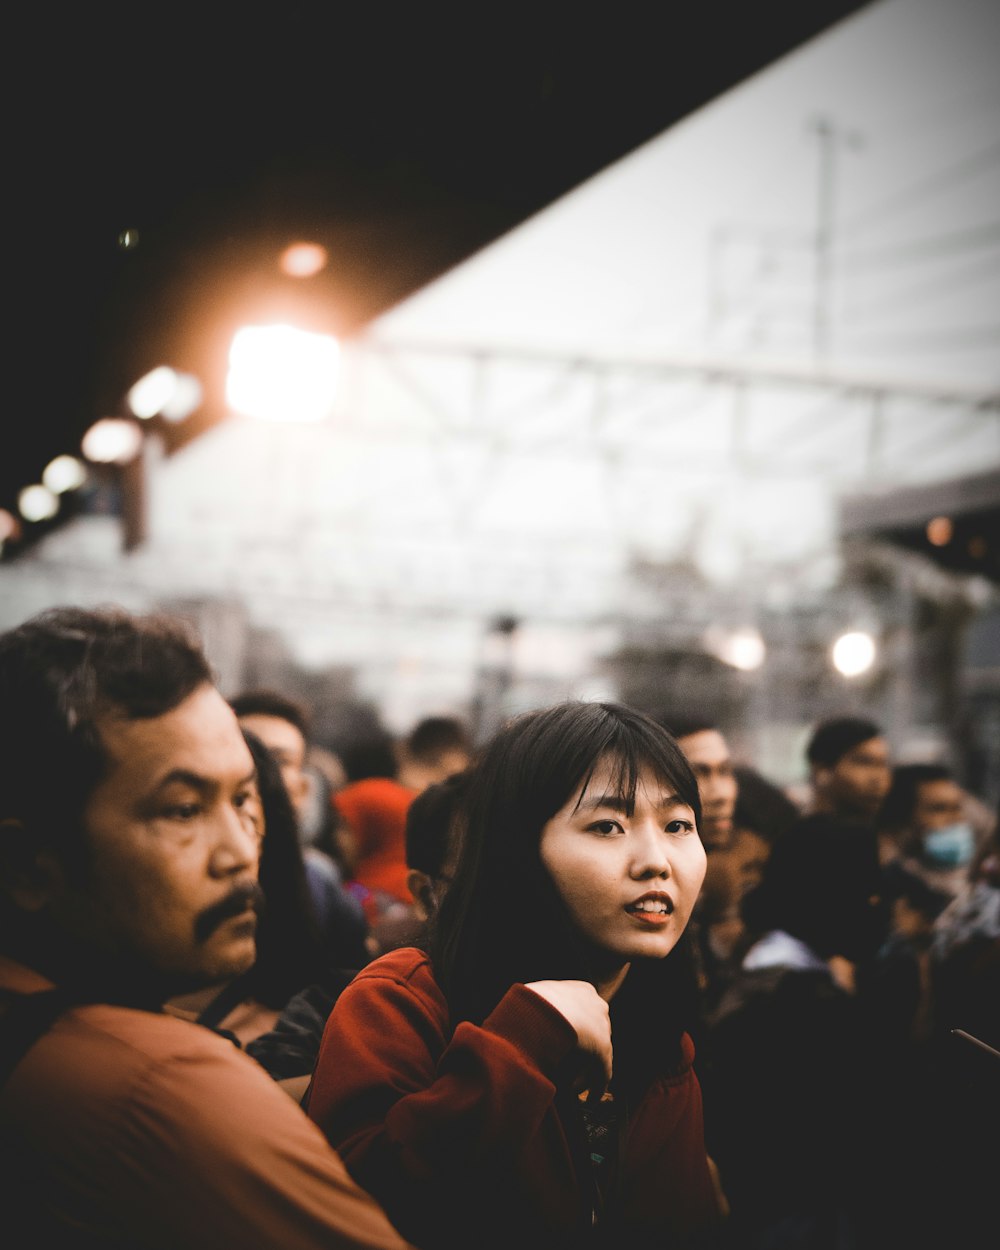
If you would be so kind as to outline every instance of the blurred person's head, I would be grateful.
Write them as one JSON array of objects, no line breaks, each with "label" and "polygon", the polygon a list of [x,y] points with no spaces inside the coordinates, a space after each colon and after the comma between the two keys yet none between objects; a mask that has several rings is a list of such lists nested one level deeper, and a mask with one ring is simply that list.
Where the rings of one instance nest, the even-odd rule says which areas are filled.
[{"label": "blurred person's head", "polygon": [[399,767],[398,778],[401,783],[420,790],[466,768],[470,762],[471,750],[468,729],[459,718],[448,716],[428,716],[417,722],[399,745]]},{"label": "blurred person's head", "polygon": [[756,769],[747,765],[739,764],[734,768],[739,786],[734,817],[736,828],[750,829],[770,842],[775,841],[802,814],[800,809],[781,787],[772,782]]},{"label": "blurred person's head", "polygon": [[0,938],[6,952],[57,979],[116,989],[124,998],[155,1001],[238,974],[254,963],[258,904],[259,807],[254,763],[231,709],[213,685],[211,671],[198,641],[181,622],[162,616],[136,616],[119,609],[60,608],[45,612],[0,637]]},{"label": "blurred person's head", "polygon": [[703,843],[709,852],[725,847],[731,840],[738,793],[738,783],[729,747],[724,736],[713,722],[702,717],[665,714],[658,718],[661,724],[672,733],[698,781],[702,810],[700,830]]},{"label": "blurred person's head", "polygon": [[468,770],[452,774],[443,781],[430,785],[413,799],[406,814],[405,842],[408,884],[421,920],[427,920],[436,912],[442,893],[451,879],[457,854],[459,811],[460,805],[469,785],[470,775]]},{"label": "blurred person's head", "polygon": [[280,1008],[305,985],[323,980],[330,969],[310,897],[303,851],[298,834],[298,822],[278,760],[262,739],[247,728],[242,731],[256,766],[263,835],[258,879],[263,893],[263,908],[257,931],[257,955],[248,992],[271,1008]]},{"label": "blurred person's head", "polygon": [[309,731],[309,716],[303,705],[273,690],[262,689],[245,691],[230,700],[241,726],[256,735],[271,752],[279,766],[290,798],[297,811],[301,812],[307,800],[309,785],[304,769]]},{"label": "blurred person's head", "polygon": [[891,908],[892,931],[910,941],[929,939],[936,919],[944,910],[950,901],[950,895],[934,888],[920,876],[903,868],[897,872],[887,873],[885,894]]},{"label": "blurred person's head", "polygon": [[964,814],[964,793],[947,766],[937,763],[915,763],[897,766],[893,771],[891,784],[879,813],[879,826],[891,835],[905,852],[918,855],[930,864],[944,868],[960,867],[971,862],[975,849],[975,834]]},{"label": "blurred person's head", "polygon": [[847,716],[827,719],[816,727],[806,747],[816,810],[849,819],[871,820],[875,817],[889,788],[891,778],[889,748],[879,726],[866,718]]},{"label": "blurred person's head", "polygon": [[398,763],[396,743],[387,729],[379,727],[365,727],[362,732],[343,743],[338,751],[346,776],[345,785],[371,778],[396,778],[398,773]]}]

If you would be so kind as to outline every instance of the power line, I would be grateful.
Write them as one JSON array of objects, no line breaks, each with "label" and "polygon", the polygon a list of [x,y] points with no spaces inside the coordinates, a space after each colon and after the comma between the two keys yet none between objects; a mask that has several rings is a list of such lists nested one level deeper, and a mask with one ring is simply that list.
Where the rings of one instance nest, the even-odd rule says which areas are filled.
[{"label": "power line", "polygon": [[841,254],[840,259],[846,270],[853,270],[861,266],[906,264],[911,261],[959,252],[1000,242],[1000,222],[991,222],[985,224],[915,240],[892,247],[861,249]]},{"label": "power line", "polygon": [[873,338],[865,331],[846,328],[845,335],[852,338],[858,334],[865,339],[862,345],[850,347],[851,352],[866,351],[886,351],[897,352],[918,351],[926,354],[929,350],[943,352],[947,351],[978,350],[985,346],[995,346],[1000,352],[1000,324],[992,326],[976,326],[944,331],[936,330],[911,335],[889,336]]},{"label": "power line", "polygon": [[952,189],[968,178],[973,177],[1000,160],[1000,142],[996,142],[982,152],[976,153],[938,171],[931,176],[894,193],[885,200],[870,207],[855,217],[840,224],[840,235],[850,235],[877,223],[885,216],[903,207],[909,208],[945,189]]},{"label": "power line", "polygon": [[977,257],[971,266],[938,279],[914,284],[897,291],[885,298],[856,302],[849,302],[844,312],[847,317],[862,317],[883,312],[898,312],[903,304],[908,308],[913,302],[947,293],[993,277],[1000,269],[1000,255],[985,264]]}]

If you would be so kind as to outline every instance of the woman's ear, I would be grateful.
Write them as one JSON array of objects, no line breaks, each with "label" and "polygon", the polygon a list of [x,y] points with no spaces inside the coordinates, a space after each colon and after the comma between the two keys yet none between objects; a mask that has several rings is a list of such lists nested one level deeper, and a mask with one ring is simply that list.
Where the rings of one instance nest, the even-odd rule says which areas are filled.
[{"label": "woman's ear", "polygon": [[420,919],[425,922],[430,919],[436,909],[436,902],[432,879],[424,872],[414,869],[409,869],[407,876],[407,885],[414,900],[414,905]]},{"label": "woman's ear", "polygon": [[0,890],[19,911],[37,912],[42,910],[62,885],[65,879],[61,862],[31,828],[15,817],[0,820]]}]

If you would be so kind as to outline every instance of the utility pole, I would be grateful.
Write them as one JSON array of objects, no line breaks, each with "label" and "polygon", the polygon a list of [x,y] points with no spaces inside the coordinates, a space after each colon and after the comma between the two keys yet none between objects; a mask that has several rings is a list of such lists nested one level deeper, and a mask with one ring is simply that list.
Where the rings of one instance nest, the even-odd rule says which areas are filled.
[{"label": "utility pole", "polygon": [[814,358],[817,364],[827,360],[831,344],[833,316],[833,261],[838,167],[836,162],[840,143],[855,148],[861,147],[861,135],[856,132],[841,131],[835,122],[823,115],[812,119],[809,128],[816,135],[818,146],[818,175],[814,245],[814,281],[813,340]]}]

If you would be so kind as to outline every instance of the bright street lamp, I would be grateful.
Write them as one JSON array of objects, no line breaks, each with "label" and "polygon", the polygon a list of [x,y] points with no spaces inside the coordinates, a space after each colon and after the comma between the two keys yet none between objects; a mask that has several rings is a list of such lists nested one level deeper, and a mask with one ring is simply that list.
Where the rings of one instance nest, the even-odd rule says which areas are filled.
[{"label": "bright street lamp", "polygon": [[831,654],[835,668],[845,677],[859,676],[870,669],[875,660],[876,648],[874,640],[868,633],[861,631],[848,631],[837,638],[833,645]]},{"label": "bright street lamp", "polygon": [[244,415],[272,421],[295,422],[320,422],[332,412],[337,381],[340,349],[335,337],[301,330],[289,325],[246,326],[236,332],[230,350],[225,394],[231,407]]}]

